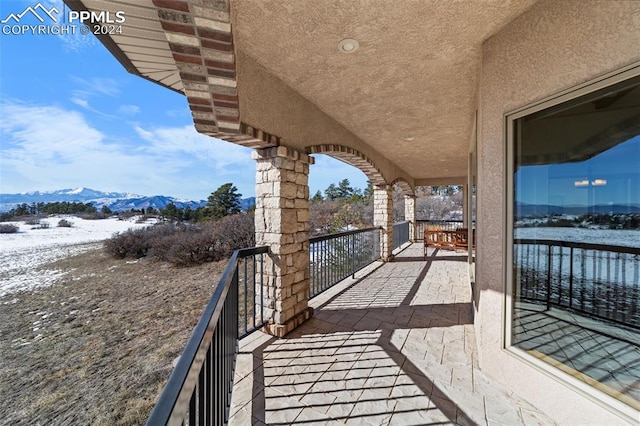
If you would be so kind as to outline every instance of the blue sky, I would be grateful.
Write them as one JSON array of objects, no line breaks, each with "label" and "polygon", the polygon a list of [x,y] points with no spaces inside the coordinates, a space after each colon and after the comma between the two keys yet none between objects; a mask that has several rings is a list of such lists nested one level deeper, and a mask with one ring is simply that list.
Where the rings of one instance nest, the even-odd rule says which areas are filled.
[{"label": "blue sky", "polygon": [[[254,196],[255,166],[250,149],[198,134],[195,130],[185,97],[128,73],[94,37],[89,35],[64,35],[0,34],[0,193],[10,193],[71,188],[83,186],[99,190],[137,193],[143,195],[165,195],[188,199],[203,199],[225,182],[233,182],[244,197]],[[317,155],[310,174],[310,191],[323,190],[330,184],[346,178],[356,187],[366,188],[366,176],[357,169],[323,155]],[[19,13],[38,2],[2,0],[0,4],[0,21],[12,13]],[[62,9],[62,1],[40,1],[47,7],[54,5]]]},{"label": "blue sky", "polygon": [[[516,174],[516,185],[517,201],[529,204],[544,204],[564,206],[609,205],[613,204],[630,205],[640,205],[640,139],[640,135],[623,142],[585,161],[570,163],[521,167]],[[592,185],[595,180],[606,181],[606,185]],[[586,182],[586,185],[576,185],[576,182]]]}]

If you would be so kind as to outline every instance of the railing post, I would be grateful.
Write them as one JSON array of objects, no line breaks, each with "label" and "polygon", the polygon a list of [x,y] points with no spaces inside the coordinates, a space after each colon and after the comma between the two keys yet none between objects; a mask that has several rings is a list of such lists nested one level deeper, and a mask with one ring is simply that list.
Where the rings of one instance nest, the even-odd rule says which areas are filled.
[{"label": "railing post", "polygon": [[569,261],[570,261],[569,283],[569,308],[572,308],[573,303],[573,274],[574,264],[573,266],[574,260],[574,249],[572,246],[570,249],[570,257]]},{"label": "railing post", "polygon": [[549,245],[547,245],[548,251],[548,257],[547,262],[548,260],[547,269],[547,280],[546,287],[547,285],[546,305],[547,305],[546,309],[548,310],[550,309],[551,299],[551,274],[552,268],[551,264],[552,260],[552,250],[553,246]]},{"label": "railing post", "polygon": [[355,246],[356,236],[355,234],[350,236],[351,244],[351,253],[350,255],[351,261],[352,279],[355,279],[355,263],[356,265],[355,258],[355,252],[356,254]]}]

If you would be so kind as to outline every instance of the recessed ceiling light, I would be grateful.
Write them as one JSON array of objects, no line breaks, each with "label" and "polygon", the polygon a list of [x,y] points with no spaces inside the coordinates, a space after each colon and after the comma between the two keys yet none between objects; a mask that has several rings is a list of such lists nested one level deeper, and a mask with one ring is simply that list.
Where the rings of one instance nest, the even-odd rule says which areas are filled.
[{"label": "recessed ceiling light", "polygon": [[359,43],[357,40],[353,39],[345,39],[341,41],[340,41],[338,45],[338,49],[343,53],[352,53],[359,49]]}]

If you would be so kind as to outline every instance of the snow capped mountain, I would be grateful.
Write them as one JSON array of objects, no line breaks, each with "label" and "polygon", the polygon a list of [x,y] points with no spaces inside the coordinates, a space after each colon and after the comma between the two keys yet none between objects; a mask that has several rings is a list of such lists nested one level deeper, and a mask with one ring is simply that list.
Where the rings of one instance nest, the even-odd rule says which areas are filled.
[{"label": "snow capped mountain", "polygon": [[206,201],[191,201],[179,200],[175,198],[161,195],[156,195],[156,196],[132,198],[112,200],[112,202],[105,204],[113,211],[121,211],[134,209],[138,210],[139,209],[152,207],[158,209],[166,208],[167,204],[173,204],[177,207],[183,209],[188,206],[192,209],[196,209],[198,207],[203,207],[206,205]]},{"label": "snow capped mountain", "polygon": [[79,194],[81,193],[86,189],[82,187],[72,190],[70,190],[66,193],[69,194]]},{"label": "snow capped mountain", "polygon": [[[166,208],[168,204],[172,203],[177,207],[182,209],[188,206],[192,209],[206,206],[206,200],[195,201],[180,199],[162,195],[146,196],[128,193],[114,192],[105,192],[83,187],[70,188],[53,191],[38,191],[16,194],[0,194],[0,212],[6,212],[20,204],[63,202],[75,202],[90,203],[99,208],[107,205],[113,212],[152,207],[156,209]],[[241,207],[244,211],[255,204],[255,197],[241,199]]]},{"label": "snow capped mountain", "polygon": [[57,201],[80,202],[86,202],[100,198],[110,199],[117,198],[133,198],[142,196],[133,194],[113,192],[107,192],[99,191],[83,187],[77,188],[70,188],[53,191],[38,191],[14,194],[0,194],[0,204],[14,204],[38,202],[53,202]]}]

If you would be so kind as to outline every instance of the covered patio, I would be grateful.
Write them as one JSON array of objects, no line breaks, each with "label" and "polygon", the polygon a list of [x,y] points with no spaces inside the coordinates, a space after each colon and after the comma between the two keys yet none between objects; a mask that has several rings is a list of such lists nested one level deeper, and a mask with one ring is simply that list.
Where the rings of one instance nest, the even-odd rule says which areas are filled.
[{"label": "covered patio", "polygon": [[281,340],[257,331],[240,342],[229,423],[233,425],[258,424],[395,424],[399,425],[418,424],[555,424],[552,420],[521,398],[481,372],[478,367],[466,253],[431,249],[425,259],[422,244],[412,244],[387,263],[376,262],[349,279],[311,300],[310,304],[315,310],[315,316]]},{"label": "covered patio", "polygon": [[[236,424],[341,421],[402,424],[408,416],[421,422],[488,423],[553,423],[501,386],[508,386],[560,423],[637,424],[640,414],[636,397],[603,391],[591,379],[555,365],[565,359],[543,360],[531,348],[519,347],[515,337],[528,338],[527,322],[515,323],[520,279],[514,275],[514,227],[524,204],[518,197],[516,173],[528,167],[587,160],[639,133],[640,41],[639,2],[567,0],[407,1],[399,5],[384,1],[166,0],[64,0],[74,10],[125,12],[124,33],[98,37],[128,71],[184,95],[197,132],[253,149],[256,166],[256,248],[245,250],[241,257],[260,254],[260,283],[254,292],[264,296],[259,309],[268,334],[243,340],[237,364],[235,360],[237,308],[234,291],[239,283],[236,270],[229,268],[197,330],[204,338],[187,347],[195,363],[176,366],[188,387],[168,385],[171,396],[156,404],[162,419],[200,411],[206,424],[215,405],[218,424],[226,422],[226,406],[236,363],[231,421]],[[363,247],[387,264],[340,293],[313,298],[313,275],[326,259],[315,262],[310,223],[309,178],[317,155],[328,155],[360,169],[373,184],[374,234]],[[464,228],[475,229],[477,238],[464,242],[477,256],[440,251],[424,259],[421,247],[412,246],[394,260],[393,186],[401,187],[405,200],[403,238],[418,240],[415,192],[417,186],[462,185]],[[540,187],[538,206],[572,205],[565,196],[587,185],[602,187],[608,181],[595,173],[591,181],[574,169],[560,185],[546,175],[522,180],[522,188]],[[635,209],[638,179],[635,170],[611,177],[626,183],[623,206]],[[363,251],[339,245],[321,253],[338,255],[340,269]],[[638,298],[631,301],[630,317],[637,314]],[[585,191],[575,200],[593,205]],[[627,280],[638,293],[638,274]],[[547,280],[551,284],[552,260],[547,260]],[[576,247],[584,258],[600,258]],[[601,357],[597,367],[611,368]],[[615,163],[604,170],[617,174]]]}]

